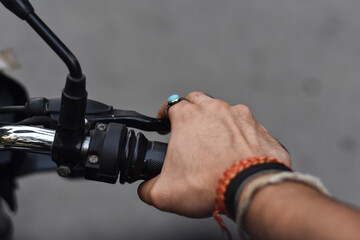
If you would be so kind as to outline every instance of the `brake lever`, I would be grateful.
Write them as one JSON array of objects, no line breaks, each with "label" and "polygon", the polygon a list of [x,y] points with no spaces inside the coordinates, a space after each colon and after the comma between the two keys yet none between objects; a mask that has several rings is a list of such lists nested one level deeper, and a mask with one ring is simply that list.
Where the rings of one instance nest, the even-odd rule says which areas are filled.
[{"label": "brake lever", "polygon": [[114,109],[111,114],[105,115],[104,114],[100,115],[86,116],[86,118],[93,128],[97,122],[102,123],[108,123],[113,122],[123,124],[129,127],[140,129],[145,131],[149,131],[170,132],[170,123],[169,119],[159,119],[146,116],[139,113],[135,111],[124,110]]},{"label": "brake lever", "polygon": [[[128,127],[135,128],[146,131],[151,131],[170,132],[170,121],[167,119],[159,119],[146,116],[135,111],[115,109],[111,106],[104,104],[100,102],[88,99],[86,109],[86,120],[92,130],[97,122],[104,123],[106,124],[112,122],[123,124]],[[55,129],[58,123],[61,103],[61,99],[59,98],[52,99],[40,98],[31,98],[25,106],[25,112],[29,118],[21,122],[23,124],[44,121],[43,124],[50,128]],[[43,116],[49,116],[47,118]]]}]

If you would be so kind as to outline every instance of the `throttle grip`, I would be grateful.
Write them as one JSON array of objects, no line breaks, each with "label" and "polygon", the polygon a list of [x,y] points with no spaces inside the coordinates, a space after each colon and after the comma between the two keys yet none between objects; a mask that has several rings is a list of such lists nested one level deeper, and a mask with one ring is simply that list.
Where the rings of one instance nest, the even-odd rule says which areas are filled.
[{"label": "throttle grip", "polygon": [[143,180],[148,180],[155,177],[160,174],[166,154],[167,146],[167,144],[161,142],[153,141],[154,142],[149,142],[148,147],[148,149],[146,153],[144,167],[142,173],[143,171]]},{"label": "throttle grip", "polygon": [[128,130],[125,125],[114,123],[105,124],[99,123],[91,133],[91,138],[84,162],[85,174],[86,179],[111,183],[115,183],[120,173],[119,182],[122,184],[126,182],[131,183],[138,180],[148,180],[158,175],[161,171],[166,154],[167,144],[161,142],[149,141],[140,131],[136,136],[134,130]]}]

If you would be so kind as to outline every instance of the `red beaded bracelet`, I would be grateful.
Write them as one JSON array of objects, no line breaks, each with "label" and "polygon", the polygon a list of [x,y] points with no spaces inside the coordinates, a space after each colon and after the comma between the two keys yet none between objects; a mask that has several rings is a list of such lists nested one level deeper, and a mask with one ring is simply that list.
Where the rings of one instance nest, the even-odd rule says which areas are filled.
[{"label": "red beaded bracelet", "polygon": [[225,196],[226,190],[228,186],[234,177],[244,170],[256,165],[267,163],[278,163],[283,164],[283,162],[275,158],[271,157],[253,157],[251,158],[245,159],[235,163],[224,172],[222,177],[219,180],[216,190],[215,205],[215,209],[213,213],[213,217],[214,217],[223,234],[226,234],[229,239],[231,239],[231,235],[229,231],[225,225],[220,215],[222,213],[226,215],[231,218],[227,210],[225,203]]}]

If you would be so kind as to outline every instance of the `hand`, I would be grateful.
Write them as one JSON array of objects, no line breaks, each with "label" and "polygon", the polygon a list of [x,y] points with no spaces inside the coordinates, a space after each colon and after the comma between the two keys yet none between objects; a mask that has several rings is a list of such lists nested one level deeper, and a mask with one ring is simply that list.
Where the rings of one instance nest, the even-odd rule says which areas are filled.
[{"label": "hand", "polygon": [[[165,160],[161,174],[154,178],[141,184],[138,189],[139,197],[145,202],[161,210],[171,212],[190,217],[210,217],[215,207],[214,201],[216,186],[225,169],[240,160],[255,156],[271,156],[283,161],[286,165],[291,166],[290,157],[285,149],[268,132],[264,127],[255,120],[249,108],[243,105],[232,106],[221,100],[212,98],[201,92],[192,92],[186,97],[189,101],[182,101],[172,106],[169,110],[169,116],[171,123],[171,133]],[[157,118],[166,118],[166,101],[160,109]]]}]

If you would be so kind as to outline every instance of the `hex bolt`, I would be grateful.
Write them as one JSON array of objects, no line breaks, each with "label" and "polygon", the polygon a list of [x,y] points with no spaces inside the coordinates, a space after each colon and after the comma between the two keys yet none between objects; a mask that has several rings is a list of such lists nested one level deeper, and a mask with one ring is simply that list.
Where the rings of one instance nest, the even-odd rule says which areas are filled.
[{"label": "hex bolt", "polygon": [[97,155],[91,155],[91,157],[90,155],[88,159],[91,164],[97,164],[99,160]]},{"label": "hex bolt", "polygon": [[106,129],[106,125],[101,123],[97,125],[98,130],[103,131]]},{"label": "hex bolt", "polygon": [[69,167],[68,166],[60,165],[57,169],[57,171],[58,175],[62,177],[66,177],[70,175],[71,171]]}]

